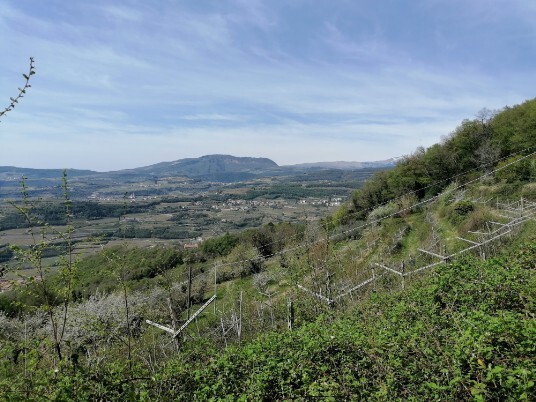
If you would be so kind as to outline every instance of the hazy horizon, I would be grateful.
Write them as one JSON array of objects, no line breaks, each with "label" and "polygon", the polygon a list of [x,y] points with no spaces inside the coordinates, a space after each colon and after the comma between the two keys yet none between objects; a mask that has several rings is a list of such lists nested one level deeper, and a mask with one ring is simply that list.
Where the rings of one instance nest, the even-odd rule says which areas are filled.
[{"label": "hazy horizon", "polygon": [[64,0],[4,0],[0,12],[0,49],[0,106],[15,95],[31,56],[35,58],[37,71],[26,97],[0,123],[0,165],[40,168],[56,165],[103,171],[132,168],[161,162],[215,153],[270,158],[280,165],[328,161],[373,161],[408,154],[420,146],[429,147],[484,107],[492,110],[515,105],[534,97],[536,46],[536,3],[522,0],[470,0],[399,2],[385,1],[303,0],[298,1],[224,0],[216,2],[110,1],[75,2]]},{"label": "hazy horizon", "polygon": [[[150,166],[154,164],[142,165],[125,168],[110,170],[88,169],[82,169],[75,166],[61,167],[40,167],[38,168],[25,166],[7,165],[0,165],[0,167],[11,167],[23,169],[32,169],[55,170],[89,170],[102,173],[119,170],[126,170]],[[351,164],[384,162],[389,160],[399,158],[397,157],[387,158],[382,160],[358,161],[344,161],[340,160],[336,161],[320,161],[306,162],[294,164],[280,164],[273,160],[273,159],[260,156],[242,156],[244,157],[268,159],[274,162],[280,167],[284,167],[298,165],[302,165],[322,163],[346,163]],[[202,155],[198,157],[187,157],[174,160],[162,161],[156,162],[153,164],[165,163],[169,163],[181,160],[182,159],[196,159],[201,157],[217,155],[224,155],[222,154],[209,154],[207,155]],[[226,154],[224,156],[238,157],[235,155],[230,155]]]}]

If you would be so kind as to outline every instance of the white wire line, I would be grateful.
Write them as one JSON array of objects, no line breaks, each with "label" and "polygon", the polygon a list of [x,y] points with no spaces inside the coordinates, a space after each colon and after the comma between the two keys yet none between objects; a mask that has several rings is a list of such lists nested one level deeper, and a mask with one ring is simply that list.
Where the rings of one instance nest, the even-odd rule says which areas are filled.
[{"label": "white wire line", "polygon": [[[262,260],[291,252],[324,242],[326,240],[331,240],[339,236],[348,234],[364,228],[370,225],[373,225],[407,211],[410,211],[415,208],[429,203],[439,198],[443,194],[441,193],[428,199],[424,200],[385,216],[362,224],[334,235],[328,236],[324,239],[316,240],[316,241],[299,245],[285,249],[267,256],[260,256],[253,258],[240,260],[238,261],[220,264],[219,267],[238,265],[248,262],[253,262],[258,260]],[[462,188],[475,182],[479,181],[483,178],[503,170],[523,160],[536,155],[536,151],[535,151],[507,164],[457,186],[452,189],[454,191]],[[521,151],[522,152],[534,148],[536,148],[536,146],[534,146]],[[467,173],[463,173],[450,177],[453,178]],[[519,152],[517,152],[502,159],[518,154]],[[406,193],[408,194],[414,193],[412,192]]]},{"label": "white wire line", "polygon": [[[504,236],[511,233],[511,227],[520,225],[526,222],[536,215],[536,211],[524,216],[514,218],[507,224],[504,226],[509,228],[509,229],[499,234],[481,242],[465,248],[441,259],[441,260],[421,267],[412,271],[406,272],[401,272],[381,264],[375,264],[382,268],[402,277],[403,278],[423,271],[442,264],[445,264],[454,257],[465,253],[476,248],[479,248]],[[334,298],[330,300],[307,289],[302,286],[298,285],[299,288],[308,292],[318,298],[326,299],[330,303],[334,302],[342,298],[368,284],[376,281],[384,275],[382,274],[378,276],[373,276],[367,279],[356,286],[345,292],[343,292]],[[503,226],[498,230],[504,230]],[[491,236],[494,233],[490,233]]]}]

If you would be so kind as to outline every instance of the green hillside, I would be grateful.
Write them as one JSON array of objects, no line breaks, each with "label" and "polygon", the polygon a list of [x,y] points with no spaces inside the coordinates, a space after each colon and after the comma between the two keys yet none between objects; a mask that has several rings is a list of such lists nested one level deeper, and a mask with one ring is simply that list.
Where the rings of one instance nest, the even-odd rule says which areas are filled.
[{"label": "green hillside", "polygon": [[206,353],[192,362],[173,361],[149,387],[161,382],[166,385],[166,391],[154,397],[187,400],[190,394],[198,400],[308,400],[315,397],[326,400],[530,400],[535,393],[536,355],[536,324],[534,315],[536,295],[536,237],[501,257],[483,262],[470,259],[457,262],[411,286],[407,292],[379,293],[349,311],[344,317],[332,321],[326,316],[321,316],[314,322],[303,325],[298,331],[268,334],[242,347],[229,348],[221,355]]},{"label": "green hillside", "polygon": [[[48,237],[39,237],[33,247],[1,250],[34,265],[35,276],[0,293],[0,400],[305,400],[532,400],[536,375],[536,235],[536,99],[494,114],[482,113],[476,120],[466,120],[439,144],[414,152],[393,169],[375,174],[338,212],[319,221],[306,219],[300,224],[272,224],[207,240],[195,249],[133,248],[126,241],[87,258],[77,256],[68,232],[55,235],[63,243],[54,275],[42,265]],[[207,306],[193,321],[187,321],[197,309]],[[176,342],[167,330],[176,333],[183,326]]]}]

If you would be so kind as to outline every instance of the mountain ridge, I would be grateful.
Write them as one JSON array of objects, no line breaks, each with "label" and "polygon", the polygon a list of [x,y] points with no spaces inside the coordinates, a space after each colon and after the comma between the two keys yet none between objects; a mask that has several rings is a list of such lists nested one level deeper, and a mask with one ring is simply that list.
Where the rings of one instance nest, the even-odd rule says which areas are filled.
[{"label": "mountain ridge", "polygon": [[377,161],[368,161],[364,162],[358,161],[343,161],[321,162],[302,163],[298,164],[290,165],[285,165],[285,167],[300,168],[322,168],[331,169],[350,170],[354,170],[375,167],[387,167],[394,166],[402,158],[394,158],[396,157]]},{"label": "mountain ridge", "polygon": [[[145,176],[159,177],[170,176],[185,176],[191,178],[220,181],[238,181],[263,175],[270,176],[312,169],[313,170],[333,169],[340,170],[355,170],[382,167],[393,167],[396,163],[398,158],[392,158],[380,161],[364,162],[348,162],[344,161],[328,162],[318,162],[289,165],[279,165],[271,159],[262,157],[238,157],[230,155],[212,154],[194,158],[185,158],[167,162],[166,161],[136,168],[102,172],[80,169],[67,169],[69,178],[93,176],[97,177],[110,176]],[[43,169],[8,166],[0,166],[0,178],[11,179],[25,175],[30,175],[34,178],[40,179],[61,177],[63,169]]]}]

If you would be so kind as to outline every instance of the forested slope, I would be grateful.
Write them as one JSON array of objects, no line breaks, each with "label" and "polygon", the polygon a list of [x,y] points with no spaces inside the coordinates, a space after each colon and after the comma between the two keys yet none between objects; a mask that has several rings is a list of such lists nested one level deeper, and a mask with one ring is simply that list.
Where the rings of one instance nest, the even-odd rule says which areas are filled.
[{"label": "forested slope", "polygon": [[[439,143],[427,149],[420,148],[413,154],[404,158],[394,169],[379,173],[366,183],[364,187],[355,193],[352,202],[347,211],[353,217],[363,218],[371,210],[379,205],[399,197],[413,195],[419,199],[435,195],[455,181],[463,182],[506,165],[517,159],[536,151],[536,98],[514,107],[507,107],[503,111],[494,113],[484,110],[477,119],[463,121],[461,125]],[[536,163],[534,158],[526,158],[514,167],[489,176],[488,182],[507,182],[513,185],[520,181],[533,181],[536,177]],[[344,219],[342,212],[338,218]]]}]

